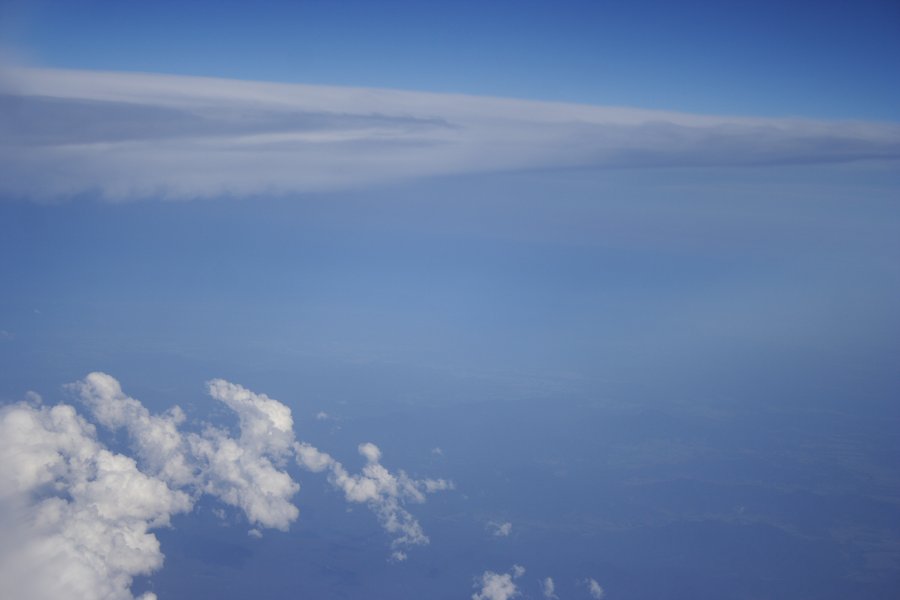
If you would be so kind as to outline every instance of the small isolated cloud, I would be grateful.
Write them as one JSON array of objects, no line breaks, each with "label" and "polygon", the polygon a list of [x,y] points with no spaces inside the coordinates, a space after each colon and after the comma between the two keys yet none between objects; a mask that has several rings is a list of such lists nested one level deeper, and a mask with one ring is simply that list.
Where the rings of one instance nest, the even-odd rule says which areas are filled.
[{"label": "small isolated cloud", "polygon": [[327,413],[323,411],[319,411],[314,417],[318,420],[327,420],[331,417]]},{"label": "small isolated cloud", "polygon": [[691,167],[850,162],[865,159],[900,159],[900,125],[893,123],[849,122],[699,115],[662,111],[455,95],[144,74],[34,69],[5,69],[0,80],[0,194],[41,199],[96,193],[109,200],[292,194],[454,174],[558,168]]},{"label": "small isolated cloud", "polygon": [[443,456],[444,454],[443,450],[439,447],[434,447],[431,451],[432,454],[436,456]]},{"label": "small isolated cloud", "polygon": [[405,560],[406,554],[400,548],[429,544],[429,539],[416,519],[407,509],[406,505],[424,502],[427,494],[454,488],[453,483],[443,479],[412,479],[403,470],[393,474],[381,464],[381,450],[374,443],[363,443],[358,446],[358,452],[367,461],[360,474],[350,474],[342,464],[327,454],[306,443],[297,443],[295,447],[295,457],[301,467],[317,472],[329,469],[328,479],[333,486],[342,491],[347,501],[354,503],[364,503],[373,511],[384,529],[395,537],[391,543],[394,550],[392,557],[395,561]]},{"label": "small isolated cloud", "polygon": [[592,578],[587,578],[584,583],[588,588],[591,597],[597,600],[604,598],[605,594],[604,590],[596,580]]},{"label": "small isolated cloud", "polygon": [[492,521],[487,524],[487,528],[494,537],[507,537],[510,535],[512,528],[511,522],[496,522]]},{"label": "small isolated cloud", "polygon": [[256,528],[248,530],[248,536],[257,539],[261,539],[263,536],[262,532]]},{"label": "small isolated cloud", "polygon": [[549,600],[558,600],[558,597],[555,592],[555,583],[551,577],[547,577],[541,582],[542,593],[544,597]]},{"label": "small isolated cloud", "polygon": [[514,580],[519,578],[525,573],[525,569],[518,565],[514,565],[508,573],[497,573],[490,571],[485,571],[480,577],[476,579],[475,587],[480,589],[471,596],[472,600],[507,600],[521,595]]},{"label": "small isolated cloud", "polygon": [[4,329],[0,329],[0,341],[12,341],[15,339],[15,335],[9,331]]}]

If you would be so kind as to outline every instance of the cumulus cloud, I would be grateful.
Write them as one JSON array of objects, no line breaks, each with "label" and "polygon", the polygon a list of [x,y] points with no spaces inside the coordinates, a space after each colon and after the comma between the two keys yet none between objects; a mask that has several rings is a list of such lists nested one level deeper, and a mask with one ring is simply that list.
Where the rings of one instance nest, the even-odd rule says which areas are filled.
[{"label": "cumulus cloud", "polygon": [[488,529],[494,537],[507,537],[510,535],[512,528],[512,524],[509,522],[494,522],[492,521],[487,524]]},{"label": "cumulus cloud", "polygon": [[239,417],[240,435],[238,439],[231,438],[225,430],[207,427],[201,435],[193,434],[187,437],[192,454],[200,460],[203,474],[203,491],[219,498],[231,505],[241,508],[251,522],[267,527],[286,530],[297,517],[299,512],[290,500],[300,488],[283,468],[284,462],[292,451],[294,442],[293,422],[290,409],[285,405],[262,394],[257,394],[238,385],[217,379],[208,383],[208,390],[211,396],[230,407]]},{"label": "cumulus cloud", "polygon": [[550,577],[546,577],[541,584],[542,592],[543,596],[549,600],[558,600],[558,597],[555,592],[555,585],[554,580]]},{"label": "cumulus cloud", "polygon": [[[191,500],[185,493],[170,489],[164,481],[142,473],[131,458],[110,452],[96,438],[95,428],[77,415],[73,406],[61,405],[50,408],[21,403],[0,409],[0,514],[3,537],[0,543],[0,597],[36,600],[63,598],[95,598],[99,600],[131,600],[130,587],[133,577],[151,573],[163,564],[158,539],[148,530],[168,524],[171,515],[191,509]],[[156,597],[148,592],[141,599],[150,600]]]},{"label": "cumulus cloud", "polygon": [[123,428],[127,430],[133,447],[144,469],[179,488],[194,483],[196,476],[195,469],[189,462],[183,438],[178,428],[186,418],[180,408],[176,406],[163,415],[151,415],[141,402],[124,394],[118,381],[108,374],[93,371],[82,380],[69,385],[69,389],[77,393],[99,423],[112,430]]},{"label": "cumulus cloud", "polygon": [[605,595],[605,591],[595,579],[591,578],[587,578],[585,581],[585,585],[587,585],[591,597],[597,600],[601,600]]},{"label": "cumulus cloud", "polygon": [[394,474],[381,464],[381,451],[374,443],[361,443],[357,449],[366,462],[360,474],[351,474],[340,462],[310,444],[295,440],[291,409],[277,400],[221,379],[215,379],[207,383],[208,393],[233,411],[238,416],[240,435],[235,439],[224,429],[206,425],[200,433],[180,433],[179,426],[184,422],[184,413],[176,406],[162,415],[151,415],[141,402],[126,395],[116,379],[104,373],[91,373],[82,380],[69,386],[89,408],[98,422],[112,429],[125,428],[143,468],[176,488],[188,487],[195,494],[206,493],[242,510],[250,523],[264,527],[286,530],[300,513],[291,500],[300,487],[285,470],[285,461],[293,456],[299,466],[314,473],[328,471],[328,481],[343,493],[348,502],[366,504],[374,513],[385,530],[392,535],[392,559],[399,562],[407,557],[401,548],[429,544],[429,538],[406,506],[424,502],[428,494],[453,489],[453,483],[443,479],[413,479],[401,470]]},{"label": "cumulus cloud", "polygon": [[[441,479],[413,479],[401,470],[394,474],[381,465],[381,450],[369,442],[358,447],[366,463],[360,474],[351,474],[328,454],[295,439],[291,410],[281,402],[218,378],[207,383],[208,394],[230,408],[239,418],[239,435],[235,438],[225,429],[206,424],[199,432],[182,432],[185,416],[178,406],[160,415],[151,414],[140,401],[127,395],[114,377],[97,371],[67,387],[78,396],[98,423],[112,430],[125,429],[137,460],[109,451],[97,438],[95,427],[66,404],[46,408],[37,394],[29,393],[25,402],[0,408],[0,597],[46,600],[63,597],[130,600],[133,577],[149,574],[162,566],[163,554],[151,529],[168,525],[173,514],[190,511],[198,495],[205,493],[242,510],[250,524],[249,537],[262,537],[261,528],[287,529],[299,514],[291,499],[300,487],[284,469],[291,456],[308,471],[328,471],[328,480],[343,492],[348,501],[365,503],[375,512],[384,528],[394,536],[391,560],[406,560],[405,547],[429,542],[418,522],[404,506],[425,501],[425,494],[452,488],[452,483]],[[140,599],[153,600],[156,596],[149,592]],[[219,509],[214,509],[221,520],[226,515]]]},{"label": "cumulus cloud", "polygon": [[262,394],[256,394],[238,385],[217,379],[206,384],[209,394],[229,407],[239,417],[240,437],[234,439],[225,430],[207,425],[201,433],[182,434],[178,429],[184,420],[184,413],[176,406],[162,415],[151,415],[141,402],[124,394],[118,381],[107,374],[94,372],[70,386],[89,408],[98,422],[111,429],[126,428],[135,451],[145,469],[176,487],[190,486],[193,490],[213,495],[227,504],[240,508],[251,523],[284,530],[298,517],[298,510],[290,501],[300,486],[280,467],[292,451],[294,442],[293,423],[290,408]]},{"label": "cumulus cloud", "polygon": [[476,579],[475,587],[480,589],[472,595],[472,600],[507,600],[521,595],[514,580],[519,578],[525,573],[525,569],[518,565],[514,565],[509,573],[497,573],[490,571],[485,571],[480,577]]},{"label": "cumulus cloud", "polygon": [[438,175],[538,168],[749,165],[834,162],[900,158],[900,125],[890,123],[832,122],[791,119],[721,117],[646,110],[401,91],[267,83],[161,75],[37,69],[6,69],[0,79],[0,193],[39,198],[64,197],[87,192],[109,199],[214,197],[219,195],[278,194],[341,188]]}]

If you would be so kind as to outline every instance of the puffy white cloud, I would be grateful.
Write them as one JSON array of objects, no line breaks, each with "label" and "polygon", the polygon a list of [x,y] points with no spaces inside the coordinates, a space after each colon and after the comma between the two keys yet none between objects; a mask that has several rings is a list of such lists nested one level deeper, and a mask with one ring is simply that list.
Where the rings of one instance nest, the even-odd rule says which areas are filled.
[{"label": "puffy white cloud", "polygon": [[199,433],[181,433],[178,428],[184,421],[184,414],[177,406],[162,415],[153,415],[137,400],[126,395],[116,379],[104,373],[93,373],[70,386],[91,410],[98,422],[112,429],[126,428],[139,457],[148,470],[176,487],[187,487],[197,493],[206,493],[242,510],[251,524],[285,531],[300,513],[291,500],[300,488],[284,467],[284,461],[293,454],[298,465],[312,472],[328,471],[328,479],[350,502],[366,504],[375,514],[384,529],[393,536],[394,560],[402,560],[399,548],[427,544],[429,540],[418,521],[406,508],[407,504],[424,502],[427,494],[454,488],[452,482],[442,479],[412,479],[403,470],[393,474],[381,464],[381,450],[373,443],[362,443],[357,450],[367,461],[360,474],[350,474],[341,463],[308,443],[295,441],[291,408],[274,399],[221,379],[210,380],[207,384],[209,395],[227,406],[238,416],[240,434],[236,439],[223,429],[208,425]]},{"label": "puffy white cloud", "polygon": [[293,421],[290,408],[278,401],[270,398],[264,394],[257,394],[241,386],[218,378],[207,382],[208,393],[215,399],[224,403],[238,415],[240,422],[240,441],[242,446],[257,454],[284,457],[291,451],[294,441]]},{"label": "puffy white cloud", "polygon": [[591,597],[597,600],[601,600],[605,595],[605,591],[595,579],[591,578],[587,578],[585,581],[585,585],[587,585]]},{"label": "puffy white cloud", "polygon": [[510,535],[512,528],[512,524],[509,522],[494,522],[492,521],[487,524],[488,529],[494,537],[506,537]]},{"label": "puffy white cloud", "polygon": [[549,600],[559,599],[555,592],[555,585],[554,581],[551,577],[547,577],[541,582],[542,592],[543,596]]},{"label": "puffy white cloud", "polygon": [[290,500],[300,488],[288,473],[278,469],[266,455],[257,453],[230,437],[222,430],[208,427],[202,435],[190,434],[187,438],[191,453],[202,466],[200,489],[205,493],[215,496],[227,504],[240,508],[251,523],[286,531],[300,513]]},{"label": "puffy white cloud", "polygon": [[69,389],[75,391],[91,411],[95,419],[102,425],[113,430],[123,428],[127,430],[133,447],[145,469],[176,487],[182,487],[194,483],[196,476],[196,468],[190,464],[183,438],[178,428],[186,418],[180,408],[176,406],[163,415],[151,415],[141,402],[124,394],[118,381],[110,375],[93,371],[82,380],[69,385]]},{"label": "puffy white cloud", "polygon": [[294,447],[296,460],[301,467],[313,472],[320,472],[328,468],[334,463],[334,459],[329,455],[319,450],[313,446],[304,442],[296,443]]},{"label": "puffy white cloud", "polygon": [[184,413],[176,406],[162,415],[152,415],[139,401],[124,394],[118,381],[110,375],[96,372],[69,386],[90,409],[99,423],[112,429],[126,428],[137,454],[145,468],[176,487],[186,487],[215,496],[227,504],[240,508],[251,523],[284,530],[298,517],[298,510],[290,501],[300,487],[279,465],[293,450],[294,436],[291,412],[287,406],[262,394],[256,394],[241,386],[218,379],[208,382],[207,389],[211,396],[233,410],[239,418],[240,436],[235,440],[223,429],[208,426],[200,433],[183,434],[178,430],[184,419]]},{"label": "puffy white cloud", "polygon": [[1,76],[0,107],[0,193],[50,198],[94,191],[109,199],[208,197],[226,195],[282,194],[338,188],[429,176],[492,171],[582,167],[698,166],[845,162],[866,159],[900,159],[900,125],[892,123],[833,122],[796,119],[742,118],[456,95],[254,82],[162,75],[9,68]]},{"label": "puffy white cloud", "polygon": [[476,579],[475,587],[481,589],[472,595],[472,600],[506,600],[521,595],[514,580],[519,578],[525,573],[525,569],[518,565],[514,565],[509,573],[503,573],[501,574],[490,571],[485,571],[480,578]]},{"label": "puffy white cloud", "polygon": [[[163,565],[163,554],[151,528],[168,525],[171,515],[191,510],[195,496],[206,492],[243,511],[251,525],[248,536],[261,537],[260,526],[286,530],[299,514],[291,499],[300,488],[283,467],[290,455],[308,471],[328,471],[329,481],[343,492],[348,501],[365,503],[375,512],[384,528],[394,536],[391,561],[406,560],[403,547],[429,542],[405,504],[423,502],[427,493],[453,488],[450,482],[440,479],[414,480],[402,471],[393,474],[381,465],[381,450],[369,442],[358,447],[366,463],[360,474],[351,475],[329,455],[295,439],[290,408],[277,401],[220,379],[208,382],[209,393],[238,414],[240,434],[234,438],[224,429],[206,425],[199,433],[179,431],[185,419],[178,406],[161,415],[153,415],[137,400],[124,394],[118,380],[104,373],[92,373],[70,386],[102,426],[126,430],[139,461],[110,451],[96,438],[96,429],[67,404],[44,408],[37,394],[30,394],[27,402],[0,408],[0,597],[40,600],[63,597],[131,600],[130,584],[135,576],[149,574]],[[149,592],[140,598],[152,600],[156,597]]]},{"label": "puffy white cloud", "polygon": [[250,522],[266,527],[286,530],[300,513],[290,500],[299,490],[299,486],[286,471],[278,467],[293,450],[294,442],[293,421],[289,407],[263,394],[257,394],[239,385],[218,379],[208,382],[208,390],[211,396],[230,407],[239,417],[240,435],[238,439],[231,438],[223,429],[208,427],[200,434],[190,434],[187,438],[188,445],[201,466],[203,480],[202,490],[219,498],[228,504],[241,508]]},{"label": "puffy white cloud", "polygon": [[[164,481],[141,473],[132,459],[109,451],[97,441],[94,427],[77,415],[73,406],[38,407],[23,403],[0,408],[0,507],[2,511],[0,543],[0,597],[36,600],[63,598],[95,598],[99,600],[126,600],[133,597],[129,589],[134,576],[151,573],[162,565],[163,559],[157,538],[148,530],[168,524],[171,515],[191,509],[191,500],[185,493],[170,489]],[[156,596],[145,594],[145,600]]]}]

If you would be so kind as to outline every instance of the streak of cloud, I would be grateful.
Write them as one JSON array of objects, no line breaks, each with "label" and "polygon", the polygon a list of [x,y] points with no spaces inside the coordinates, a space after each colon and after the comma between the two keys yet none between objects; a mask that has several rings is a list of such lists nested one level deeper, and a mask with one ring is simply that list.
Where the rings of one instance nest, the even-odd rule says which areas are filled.
[{"label": "streak of cloud", "polygon": [[45,200],[92,192],[109,200],[284,194],[347,188],[430,176],[511,170],[668,166],[719,166],[849,162],[866,159],[900,159],[900,124],[709,116],[660,111],[389,90],[267,83],[164,75],[37,69],[6,69],[0,78],[0,193]]}]

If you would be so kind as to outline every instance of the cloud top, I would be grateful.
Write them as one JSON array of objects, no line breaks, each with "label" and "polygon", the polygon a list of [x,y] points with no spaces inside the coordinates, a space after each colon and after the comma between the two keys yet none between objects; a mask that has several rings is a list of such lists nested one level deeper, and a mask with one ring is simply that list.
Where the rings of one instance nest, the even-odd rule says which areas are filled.
[{"label": "cloud top", "polygon": [[6,69],[0,79],[0,194],[40,199],[61,198],[88,193],[114,200],[280,194],[347,188],[422,177],[506,170],[667,166],[699,166],[813,163],[900,158],[900,124],[722,117],[647,110],[389,90],[266,83],[178,76],[37,69]]}]

